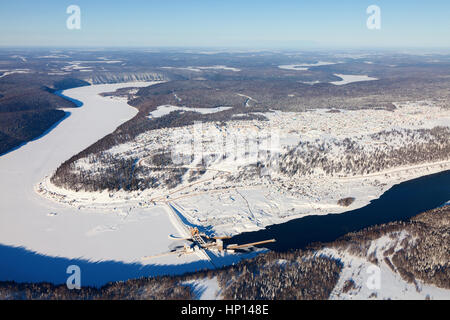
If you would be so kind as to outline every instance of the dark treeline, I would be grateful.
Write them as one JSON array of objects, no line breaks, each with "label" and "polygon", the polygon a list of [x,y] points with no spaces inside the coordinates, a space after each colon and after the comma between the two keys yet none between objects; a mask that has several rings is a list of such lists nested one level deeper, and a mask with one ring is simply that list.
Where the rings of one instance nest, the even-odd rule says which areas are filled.
[{"label": "dark treeline", "polygon": [[12,149],[41,135],[59,121],[64,118],[66,112],[56,109],[63,108],[68,108],[77,107],[74,103],[53,94],[54,91],[89,84],[83,81],[75,79],[66,79],[58,80],[58,78],[40,75],[22,74],[15,74],[0,79],[0,154],[5,153]]},{"label": "dark treeline", "polygon": [[0,113],[0,155],[12,149],[41,135],[56,123],[65,117],[66,113],[61,110],[47,109],[49,110],[33,111],[11,112],[6,112]]}]

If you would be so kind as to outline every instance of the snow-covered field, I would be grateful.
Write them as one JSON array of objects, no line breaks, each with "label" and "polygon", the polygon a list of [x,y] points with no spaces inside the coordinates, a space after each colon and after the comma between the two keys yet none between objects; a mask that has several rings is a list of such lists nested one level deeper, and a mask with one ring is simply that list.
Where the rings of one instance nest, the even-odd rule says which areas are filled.
[{"label": "snow-covered field", "polygon": [[376,78],[370,77],[366,75],[351,75],[339,74],[335,74],[335,76],[336,76],[342,79],[342,80],[331,82],[331,84],[338,85],[343,85],[355,82],[368,81],[379,80]]},{"label": "snow-covered field", "polygon": [[[450,169],[450,158],[430,163],[426,162],[403,166],[363,175],[349,175],[340,173],[329,175],[318,169],[307,175],[284,175],[275,171],[265,175],[249,175],[248,166],[257,162],[259,153],[282,153],[301,142],[311,145],[330,144],[329,154],[338,157],[343,151],[335,142],[351,138],[364,150],[368,152],[420,142],[422,138],[411,138],[406,134],[407,130],[428,129],[438,126],[450,127],[450,110],[428,102],[398,103],[396,111],[380,110],[342,110],[338,112],[327,110],[315,110],[301,113],[281,112],[268,112],[263,115],[270,121],[230,121],[225,124],[213,123],[176,128],[153,130],[140,135],[131,142],[113,147],[108,151],[113,157],[124,158],[131,157],[139,159],[138,165],[151,167],[149,157],[174,145],[172,154],[179,155],[189,154],[193,151],[194,159],[180,165],[187,170],[177,187],[170,189],[162,185],[156,188],[133,192],[75,192],[53,186],[47,178],[38,185],[37,189],[44,196],[54,201],[79,208],[87,208],[95,210],[140,210],[145,207],[168,202],[178,204],[189,223],[209,228],[219,234],[233,234],[260,229],[266,226],[313,214],[339,213],[365,206],[372,200],[377,198],[394,185],[407,180]],[[102,163],[93,164],[87,159],[81,159],[75,164],[80,170],[101,169]],[[355,197],[355,201],[348,207],[339,206],[336,201],[346,197]],[[192,150],[191,137],[201,139],[202,152]],[[396,130],[397,134],[379,138],[371,135],[384,131]],[[158,178],[164,171],[157,170],[146,174]],[[206,170],[198,179],[190,179],[199,173],[199,168]],[[236,179],[240,174],[243,179]]]},{"label": "snow-covered field", "polygon": [[222,299],[221,294],[222,289],[221,289],[216,276],[210,279],[209,278],[205,278],[197,280],[190,280],[183,283],[191,287],[197,300],[218,300]]},{"label": "snow-covered field", "polygon": [[[25,145],[18,149],[0,157],[0,244],[15,247],[20,247],[49,256],[84,259],[91,261],[104,261],[109,260],[147,264],[183,264],[195,261],[204,261],[203,267],[210,266],[209,262],[194,254],[181,256],[171,255],[143,261],[142,257],[168,251],[173,244],[173,240],[169,240],[168,234],[177,234],[177,229],[169,218],[166,206],[141,207],[131,210],[130,206],[124,206],[109,210],[94,210],[75,207],[49,200],[35,192],[35,186],[47,176],[51,175],[60,164],[112,131],[119,125],[135,115],[137,110],[129,106],[126,100],[112,99],[98,95],[104,92],[110,92],[122,87],[141,87],[155,84],[141,82],[87,86],[64,91],[64,95],[81,101],[85,104],[80,108],[65,110],[72,114],[46,135]],[[193,267],[198,268],[203,264],[198,264]]]}]

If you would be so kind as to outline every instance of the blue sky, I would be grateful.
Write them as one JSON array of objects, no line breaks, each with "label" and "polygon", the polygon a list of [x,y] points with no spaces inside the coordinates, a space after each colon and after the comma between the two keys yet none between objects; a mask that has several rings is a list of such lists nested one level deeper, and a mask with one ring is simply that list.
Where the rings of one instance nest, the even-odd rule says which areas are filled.
[{"label": "blue sky", "polygon": [[[96,46],[149,47],[156,46],[245,47],[301,47],[306,46],[339,47],[450,47],[450,1],[446,0],[316,0],[281,0],[275,1],[257,0],[158,0],[107,1],[103,0],[13,0],[0,0],[0,46],[56,46],[73,47]],[[71,3],[81,7],[81,30],[67,30],[66,25],[66,9]],[[373,3],[381,8],[381,30],[368,30],[366,26],[366,8]]]}]

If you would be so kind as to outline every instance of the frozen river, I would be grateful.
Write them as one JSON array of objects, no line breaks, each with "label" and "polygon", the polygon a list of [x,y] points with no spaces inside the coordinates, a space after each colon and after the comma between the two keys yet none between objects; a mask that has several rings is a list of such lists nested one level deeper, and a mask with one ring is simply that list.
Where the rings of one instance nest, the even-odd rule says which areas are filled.
[{"label": "frozen river", "polygon": [[182,271],[192,271],[207,266],[206,262],[193,255],[182,257],[169,256],[150,261],[143,268],[141,257],[167,251],[171,243],[168,234],[176,234],[176,230],[170,221],[164,207],[145,208],[128,211],[124,210],[117,212],[90,211],[67,206],[45,199],[35,192],[35,186],[47,176],[51,175],[60,164],[106,135],[114,131],[119,125],[132,118],[137,113],[136,109],[128,105],[125,99],[114,99],[100,96],[99,93],[110,92],[122,87],[137,87],[148,86],[154,84],[141,82],[87,86],[64,91],[63,95],[82,102],[82,107],[65,110],[69,115],[45,135],[15,150],[0,157],[0,280],[65,282],[67,265],[80,264],[84,277],[84,284],[100,284],[112,280],[121,280],[139,276],[166,273],[178,273]]}]

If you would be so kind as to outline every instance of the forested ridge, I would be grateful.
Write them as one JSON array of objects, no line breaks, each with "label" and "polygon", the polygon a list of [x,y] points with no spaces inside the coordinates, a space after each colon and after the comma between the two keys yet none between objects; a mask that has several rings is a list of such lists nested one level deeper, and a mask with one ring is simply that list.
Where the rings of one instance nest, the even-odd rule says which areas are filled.
[{"label": "forested ridge", "polygon": [[77,106],[73,103],[54,94],[57,90],[63,90],[79,86],[90,85],[86,82],[78,79],[73,79],[69,78],[60,80],[53,80],[49,77],[24,74],[16,74],[0,79],[0,155],[5,153],[23,144],[40,136],[54,125],[65,117],[66,113],[61,110],[56,110],[62,108],[72,108]]}]

